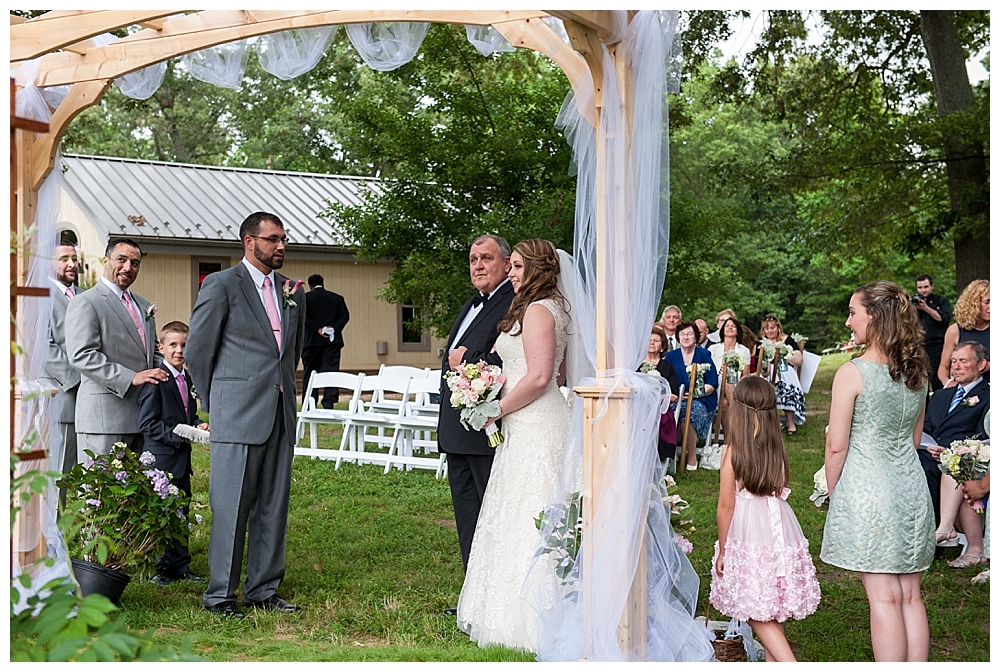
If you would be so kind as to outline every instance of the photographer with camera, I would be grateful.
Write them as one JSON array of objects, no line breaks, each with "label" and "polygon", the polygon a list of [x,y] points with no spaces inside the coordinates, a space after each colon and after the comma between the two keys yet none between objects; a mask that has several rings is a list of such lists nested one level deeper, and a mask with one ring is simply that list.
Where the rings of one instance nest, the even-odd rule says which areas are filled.
[{"label": "photographer with camera", "polygon": [[952,311],[949,301],[944,297],[933,293],[933,281],[931,275],[923,274],[916,278],[916,285],[917,293],[910,298],[917,309],[924,336],[923,344],[930,359],[931,370],[932,374],[930,378],[932,391],[939,389],[943,386],[935,373],[940,365],[945,334],[952,316]]}]

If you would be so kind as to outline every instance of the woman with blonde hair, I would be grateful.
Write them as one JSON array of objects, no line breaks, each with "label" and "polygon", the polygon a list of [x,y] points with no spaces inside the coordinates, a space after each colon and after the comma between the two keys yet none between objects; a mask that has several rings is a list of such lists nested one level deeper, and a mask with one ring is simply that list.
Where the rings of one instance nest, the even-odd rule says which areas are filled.
[{"label": "woman with blonde hair", "polygon": [[931,565],[935,550],[935,519],[930,495],[916,449],[921,439],[927,384],[928,357],[923,347],[918,315],[909,295],[893,282],[881,281],[860,287],[851,297],[846,325],[852,330],[855,342],[866,347],[863,354],[839,367],[833,382],[825,458],[825,470],[830,498],[820,558],[829,564],[859,573],[869,601],[872,645],[875,661],[927,661],[930,633],[920,591],[921,573]]},{"label": "woman with blonde hair", "polygon": [[[950,375],[950,361],[953,350],[958,343],[969,341],[980,342],[989,353],[990,345],[990,281],[983,279],[978,279],[969,283],[962,292],[956,303],[954,313],[956,323],[950,326],[946,331],[942,350],[941,361],[936,375],[945,387],[951,387],[955,385]],[[988,363],[983,378],[989,383],[989,365]]]},{"label": "woman with blonde hair", "polygon": [[[783,344],[791,347],[793,353],[790,360],[777,363],[779,373],[775,388],[778,409],[784,412],[786,423],[786,432],[789,437],[797,431],[797,426],[806,421],[804,393],[795,368],[801,366],[803,356],[800,346],[790,336],[786,335],[781,322],[775,314],[769,313],[763,318],[761,328],[761,342],[766,340],[776,344]],[[774,362],[760,362],[760,345],[757,347],[758,370],[769,371],[769,367],[774,366]]]},{"label": "woman with blonde hair", "polygon": [[[458,604],[458,627],[482,646],[498,645],[534,652],[541,615],[527,606],[521,594],[546,593],[547,586],[524,586],[537,546],[538,533],[533,520],[552,500],[559,483],[559,467],[570,424],[570,407],[557,385],[566,348],[569,307],[556,285],[560,269],[558,253],[553,243],[538,238],[517,243],[511,254],[510,280],[516,295],[500,324],[495,350],[502,357],[506,379],[499,404],[506,439],[496,452],[473,539],[466,576]],[[551,572],[535,572],[538,581],[559,581],[554,566]],[[557,586],[550,586],[547,593],[554,594]]]}]

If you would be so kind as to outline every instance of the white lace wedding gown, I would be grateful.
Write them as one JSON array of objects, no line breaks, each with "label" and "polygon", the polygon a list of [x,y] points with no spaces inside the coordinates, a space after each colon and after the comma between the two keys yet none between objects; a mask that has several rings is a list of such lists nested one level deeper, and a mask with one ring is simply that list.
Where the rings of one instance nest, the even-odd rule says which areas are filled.
[{"label": "white lace wedding gown", "polygon": [[[571,409],[556,383],[566,344],[569,318],[557,301],[547,299],[538,302],[549,310],[555,319],[556,353],[552,377],[542,394],[528,405],[504,417],[501,425],[506,441],[497,450],[472,544],[467,573],[458,604],[458,627],[482,646],[497,644],[535,652],[540,617],[521,596],[550,594],[556,599],[556,572],[532,572],[533,581],[551,581],[553,586],[523,585],[539,543],[534,520],[545,506],[551,503],[558,484],[558,470],[570,423]],[[496,343],[507,379],[503,394],[512,389],[528,370],[521,336],[501,333]]]}]

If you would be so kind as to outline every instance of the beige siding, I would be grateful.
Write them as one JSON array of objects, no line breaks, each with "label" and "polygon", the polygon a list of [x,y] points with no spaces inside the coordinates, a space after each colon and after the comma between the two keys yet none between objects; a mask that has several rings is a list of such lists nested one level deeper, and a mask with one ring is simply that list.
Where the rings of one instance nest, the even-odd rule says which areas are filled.
[{"label": "beige siding", "polygon": [[[314,272],[324,276],[326,288],[343,295],[350,311],[350,321],[345,330],[345,347],[342,354],[341,369],[375,371],[381,364],[401,364],[422,367],[438,368],[441,363],[436,351],[445,344],[442,339],[430,339],[430,351],[415,352],[398,350],[396,306],[377,298],[377,293],[386,281],[394,265],[387,263],[372,264],[341,261],[323,261],[287,259],[281,274],[304,281]],[[161,326],[172,320],[189,322],[192,303],[192,284],[195,280],[190,255],[167,255],[150,253],[144,258],[138,278],[133,288],[140,295],[157,304],[157,325]],[[379,356],[376,349],[378,340],[388,344],[388,354]],[[229,265],[239,264],[239,259],[232,258]]]}]

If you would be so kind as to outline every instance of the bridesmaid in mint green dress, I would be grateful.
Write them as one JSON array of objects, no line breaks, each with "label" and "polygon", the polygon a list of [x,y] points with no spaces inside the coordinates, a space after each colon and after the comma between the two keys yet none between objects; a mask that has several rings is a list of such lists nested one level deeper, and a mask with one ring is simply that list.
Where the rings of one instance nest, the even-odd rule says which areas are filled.
[{"label": "bridesmaid in mint green dress", "polygon": [[869,600],[872,643],[875,661],[927,661],[929,644],[929,630],[920,591],[921,573],[931,565],[935,549],[935,523],[930,495],[916,451],[921,436],[929,362],[921,343],[920,321],[907,293],[894,283],[881,281],[860,287],[850,299],[848,325],[853,331],[856,344],[867,346],[864,354],[840,367],[834,379],[825,460],[830,502],[820,557],[824,562],[860,573]]}]

